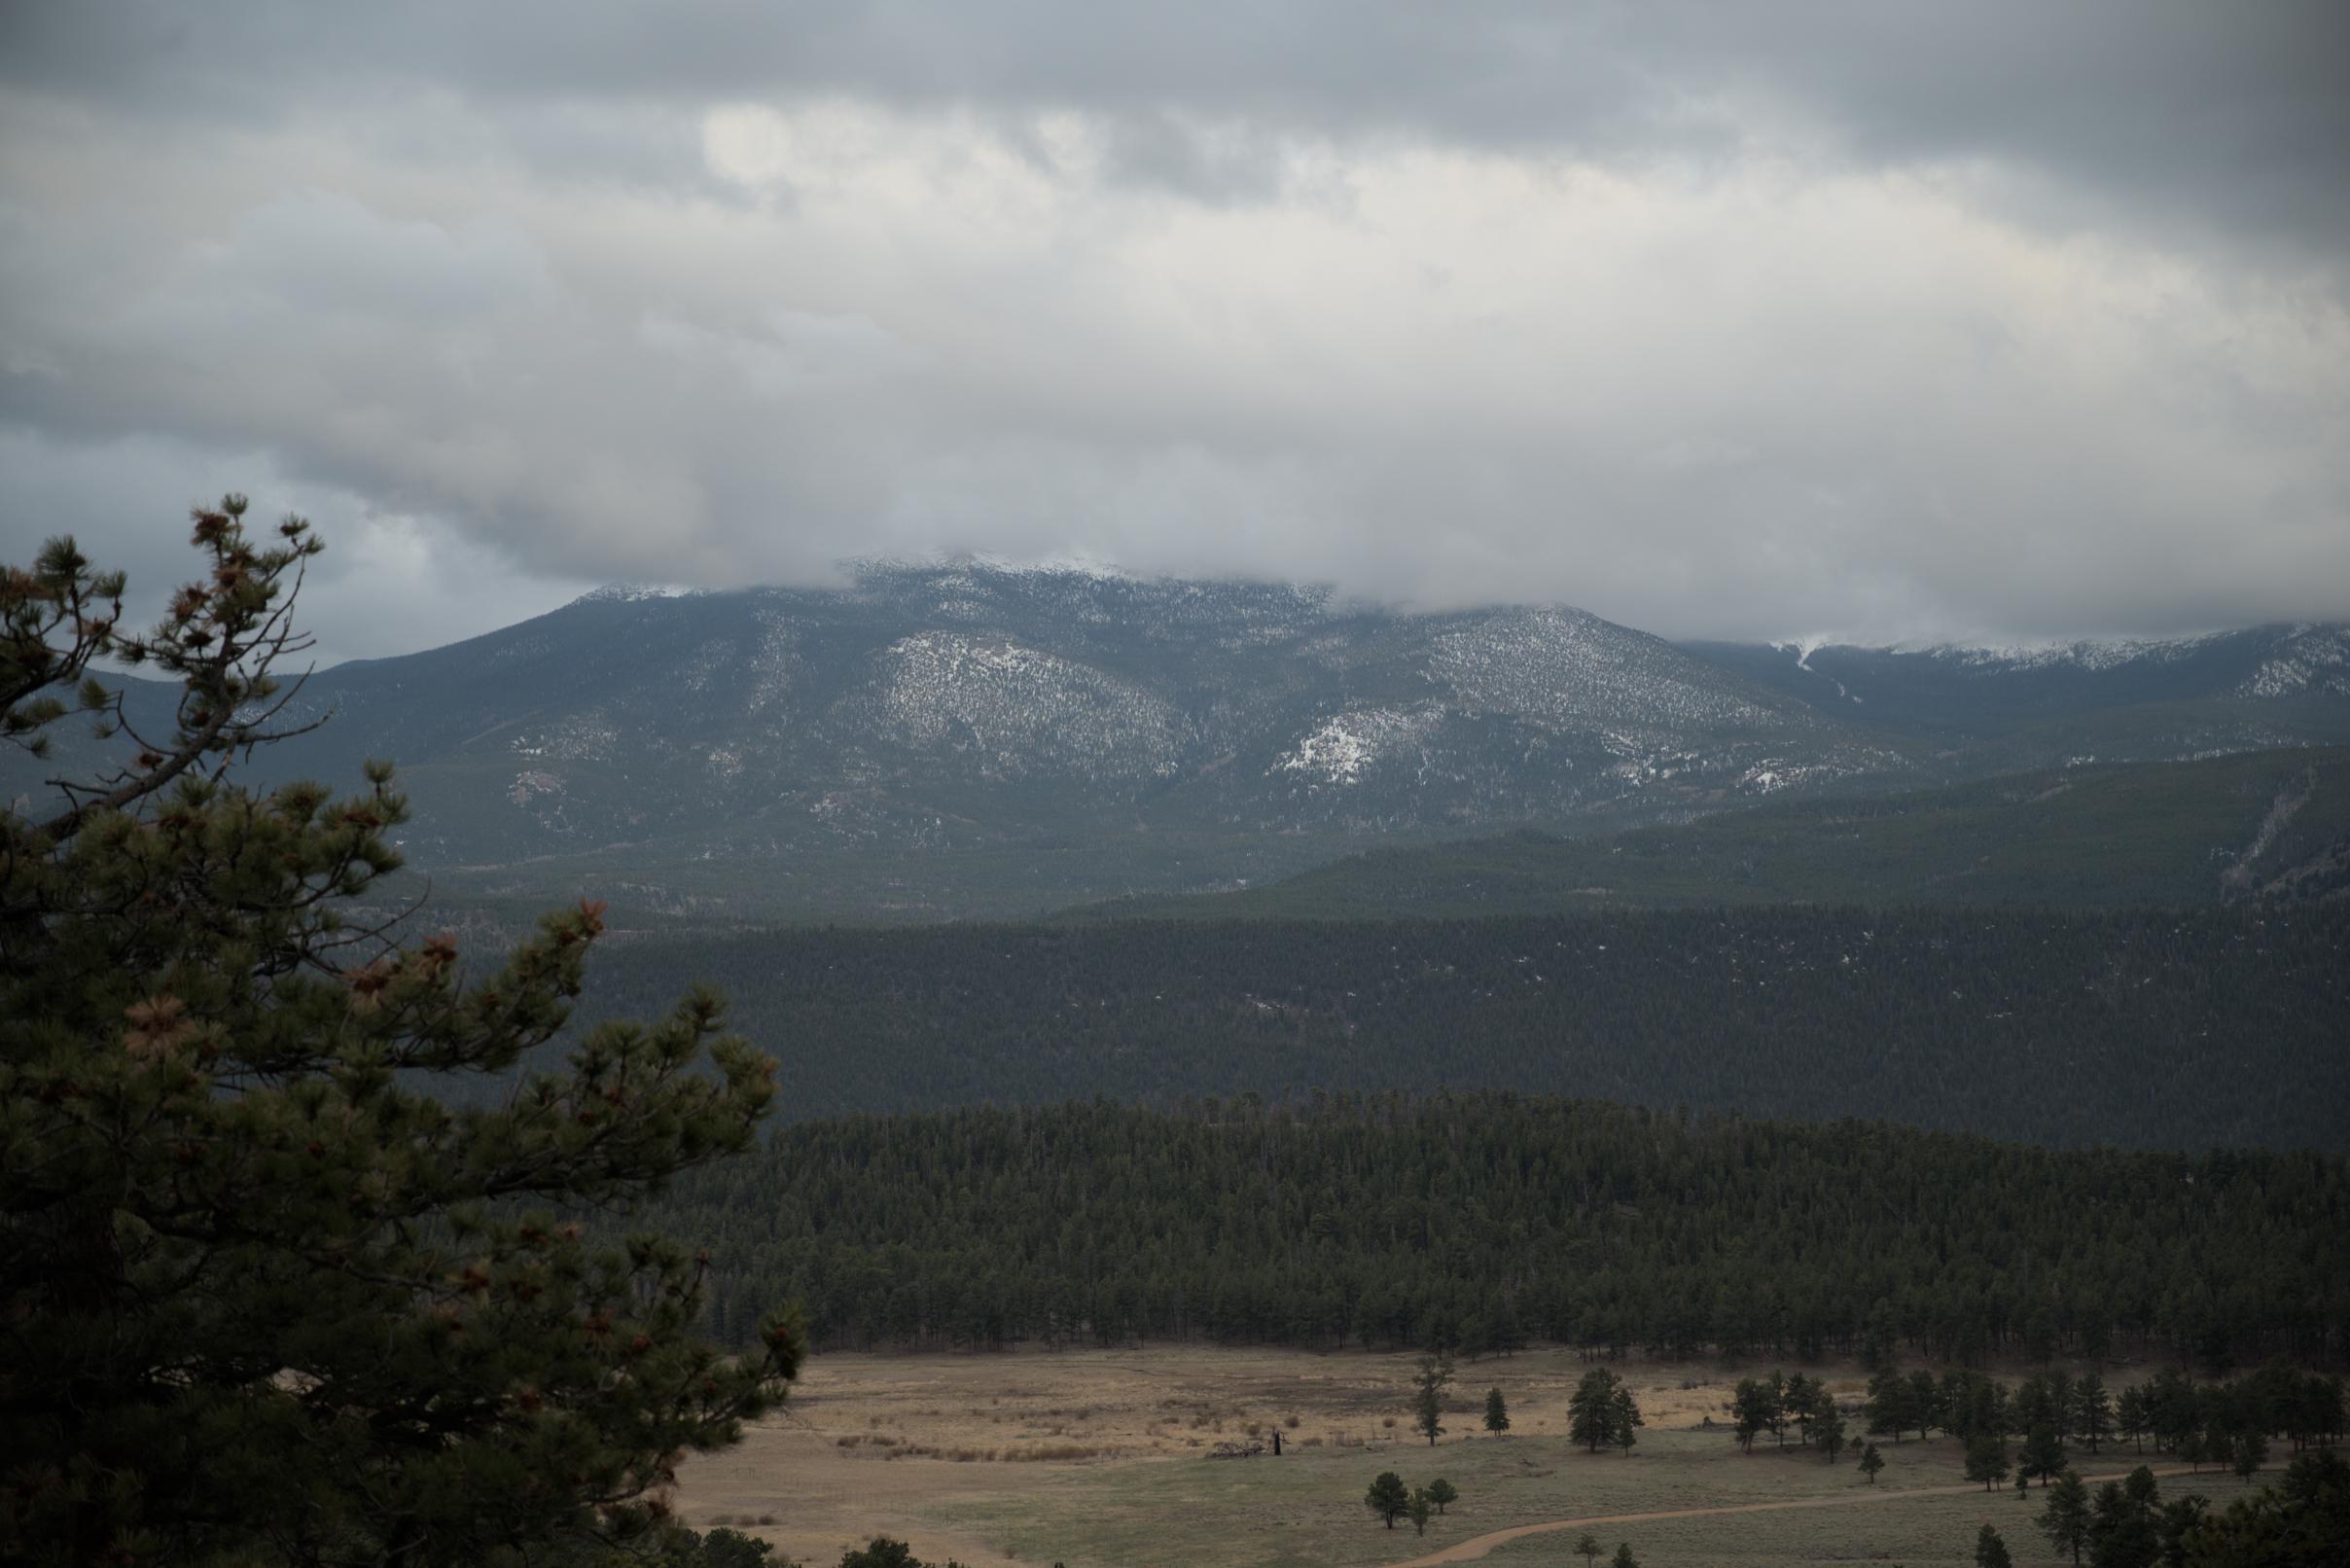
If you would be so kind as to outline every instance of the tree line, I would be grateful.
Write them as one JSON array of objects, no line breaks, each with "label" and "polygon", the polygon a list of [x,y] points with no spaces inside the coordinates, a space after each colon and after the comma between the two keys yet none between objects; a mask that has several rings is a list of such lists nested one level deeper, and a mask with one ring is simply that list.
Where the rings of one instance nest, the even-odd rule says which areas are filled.
[{"label": "tree line", "polygon": [[1608,1355],[1902,1356],[1976,1365],[1990,1357],[2147,1354],[2216,1368],[2277,1356],[2322,1365],[2350,1349],[2349,1161],[2313,1154],[2061,1151],[1874,1123],[1783,1123],[1498,1093],[1316,1097],[1296,1106],[1209,1099],[1164,1111],[1096,1102],[788,1123],[753,1154],[680,1177],[642,1223],[708,1242],[713,1329],[731,1338],[778,1301],[797,1300],[819,1345],[928,1347],[1131,1342],[1137,1338],[1401,1347],[1487,1355],[1539,1338]]}]

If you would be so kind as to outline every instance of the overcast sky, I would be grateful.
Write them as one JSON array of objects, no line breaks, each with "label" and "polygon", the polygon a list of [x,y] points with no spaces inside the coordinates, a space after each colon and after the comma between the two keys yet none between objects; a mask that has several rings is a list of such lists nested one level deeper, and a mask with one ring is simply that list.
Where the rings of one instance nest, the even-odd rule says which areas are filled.
[{"label": "overcast sky", "polygon": [[158,588],[180,576],[185,506],[229,486],[312,517],[331,543],[307,594],[330,658],[401,652],[490,628],[616,579],[718,587],[828,580],[842,558],[974,551],[1168,572],[1301,578],[1424,606],[1556,599],[1668,635],[2044,638],[2350,615],[2350,5],[2119,3],[1523,6],[1395,3],[733,3],[9,0],[0,29],[0,558],[63,529]]}]

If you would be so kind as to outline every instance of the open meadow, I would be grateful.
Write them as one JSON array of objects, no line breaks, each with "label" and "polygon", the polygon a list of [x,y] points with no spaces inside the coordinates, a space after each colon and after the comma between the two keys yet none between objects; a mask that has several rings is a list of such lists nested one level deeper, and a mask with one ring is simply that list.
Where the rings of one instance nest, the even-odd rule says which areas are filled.
[{"label": "open meadow", "polygon": [[[694,1527],[725,1523],[770,1540],[787,1558],[823,1566],[877,1532],[908,1539],[922,1557],[984,1568],[1061,1562],[1069,1568],[1385,1568],[1440,1552],[1498,1530],[1558,1519],[1790,1504],[1800,1507],[1594,1525],[1608,1552],[1628,1541],[1645,1568],[1828,1562],[1970,1563],[1976,1528],[1987,1519],[2005,1532],[2018,1562],[2050,1559],[2029,1521],[2039,1504],[1965,1486],[1956,1442],[1879,1443],[1888,1465],[1871,1488],[1850,1451],[1834,1466],[1794,1441],[1740,1454],[1722,1410],[1736,1378],[1771,1371],[1771,1363],[1622,1364],[1648,1423],[1631,1454],[1588,1453],[1566,1439],[1568,1395],[1588,1365],[1573,1351],[1545,1349],[1460,1365],[1436,1446],[1410,1432],[1411,1355],[1157,1346],[1133,1350],[815,1357],[781,1414],[755,1427],[740,1447],[687,1464],[676,1503]],[[1414,1486],[1442,1476],[1461,1495],[1419,1538],[1406,1520],[1387,1531],[1361,1501],[1373,1476],[1392,1469]],[[1494,1547],[1482,1559],[1507,1568],[1576,1563],[1577,1529],[1530,1536]],[[1845,1404],[1858,1403],[1866,1379],[1856,1366],[1785,1366],[1823,1377]],[[1511,1408],[1512,1431],[1497,1440],[1481,1430],[1484,1390],[1499,1386]],[[1279,1431],[1284,1454],[1220,1461],[1208,1457],[1219,1443],[1268,1442]],[[2104,1456],[2075,1455],[2084,1476],[2125,1471],[2137,1458],[2109,1443]],[[2233,1478],[2207,1469],[2190,1486],[2221,1502],[2242,1489]]]}]

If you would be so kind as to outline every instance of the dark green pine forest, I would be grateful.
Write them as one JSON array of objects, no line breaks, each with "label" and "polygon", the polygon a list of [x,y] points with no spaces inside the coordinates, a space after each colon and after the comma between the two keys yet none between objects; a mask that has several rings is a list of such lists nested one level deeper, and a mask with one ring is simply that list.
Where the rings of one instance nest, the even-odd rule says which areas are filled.
[{"label": "dark green pine forest", "polygon": [[1283,1108],[1245,1097],[1155,1110],[1102,1103],[847,1118],[784,1125],[761,1151],[687,1175],[637,1224],[699,1238],[712,1248],[712,1329],[735,1340],[772,1301],[799,1299],[817,1345],[987,1348],[1024,1341],[1111,1344],[1141,1338],[1504,1351],[1535,1337],[1610,1353],[1916,1356],[1970,1364],[1994,1356],[2153,1356],[2220,1370],[2270,1357],[2336,1364],[2350,1343],[2350,1161],[2312,1153],[2060,1151],[1873,1123],[1775,1123],[1498,1093],[1319,1096]]},{"label": "dark green pine forest", "polygon": [[1863,1118],[2063,1147],[2350,1149],[2350,905],[2154,910],[1761,909],[1340,923],[1241,921],[638,935],[599,951],[585,1002],[590,1014],[658,1015],[687,984],[706,980],[730,998],[732,1024],[783,1062],[783,1115],[800,1118],[1103,1099],[1169,1107],[1188,1096],[1497,1089],[1798,1120]]}]

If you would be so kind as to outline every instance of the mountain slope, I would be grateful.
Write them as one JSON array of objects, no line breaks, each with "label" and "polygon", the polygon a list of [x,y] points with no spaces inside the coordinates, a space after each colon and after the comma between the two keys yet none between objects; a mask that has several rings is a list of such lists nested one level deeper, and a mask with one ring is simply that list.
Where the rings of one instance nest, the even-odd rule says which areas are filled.
[{"label": "mountain slope", "polygon": [[1073,918],[1360,917],[1368,913],[1457,916],[1657,906],[1798,903],[1924,904],[2033,904],[2080,908],[2350,898],[2350,749],[2320,747],[2190,762],[2058,769],[1893,796],[1776,804],[1600,837],[1566,839],[1539,833],[1361,853],[1276,884],[1218,894],[1113,902],[1071,911]]},{"label": "mountain slope", "polygon": [[[1720,645],[1679,646],[1563,606],[1410,614],[1278,585],[1154,580],[965,564],[864,567],[848,588],[680,594],[607,591],[464,644],[320,672],[299,695],[293,716],[330,722],[252,760],[252,777],[354,781],[362,757],[395,759],[415,810],[403,848],[444,896],[540,898],[628,883],[654,908],[765,918],[928,918],[1041,912],[1086,899],[1230,886],[1286,874],[1373,843],[1420,843],[1519,827],[1585,831],[1689,818],[1770,800],[1882,793],[2091,756],[2154,760],[2350,736],[2350,643],[2324,627],[2239,633],[2144,657],[2020,661],[1845,649],[1796,653]],[[0,796],[35,797],[52,770],[0,759]],[[164,694],[134,685],[133,707],[155,708]],[[91,762],[86,742],[61,761],[66,768]]]}]

